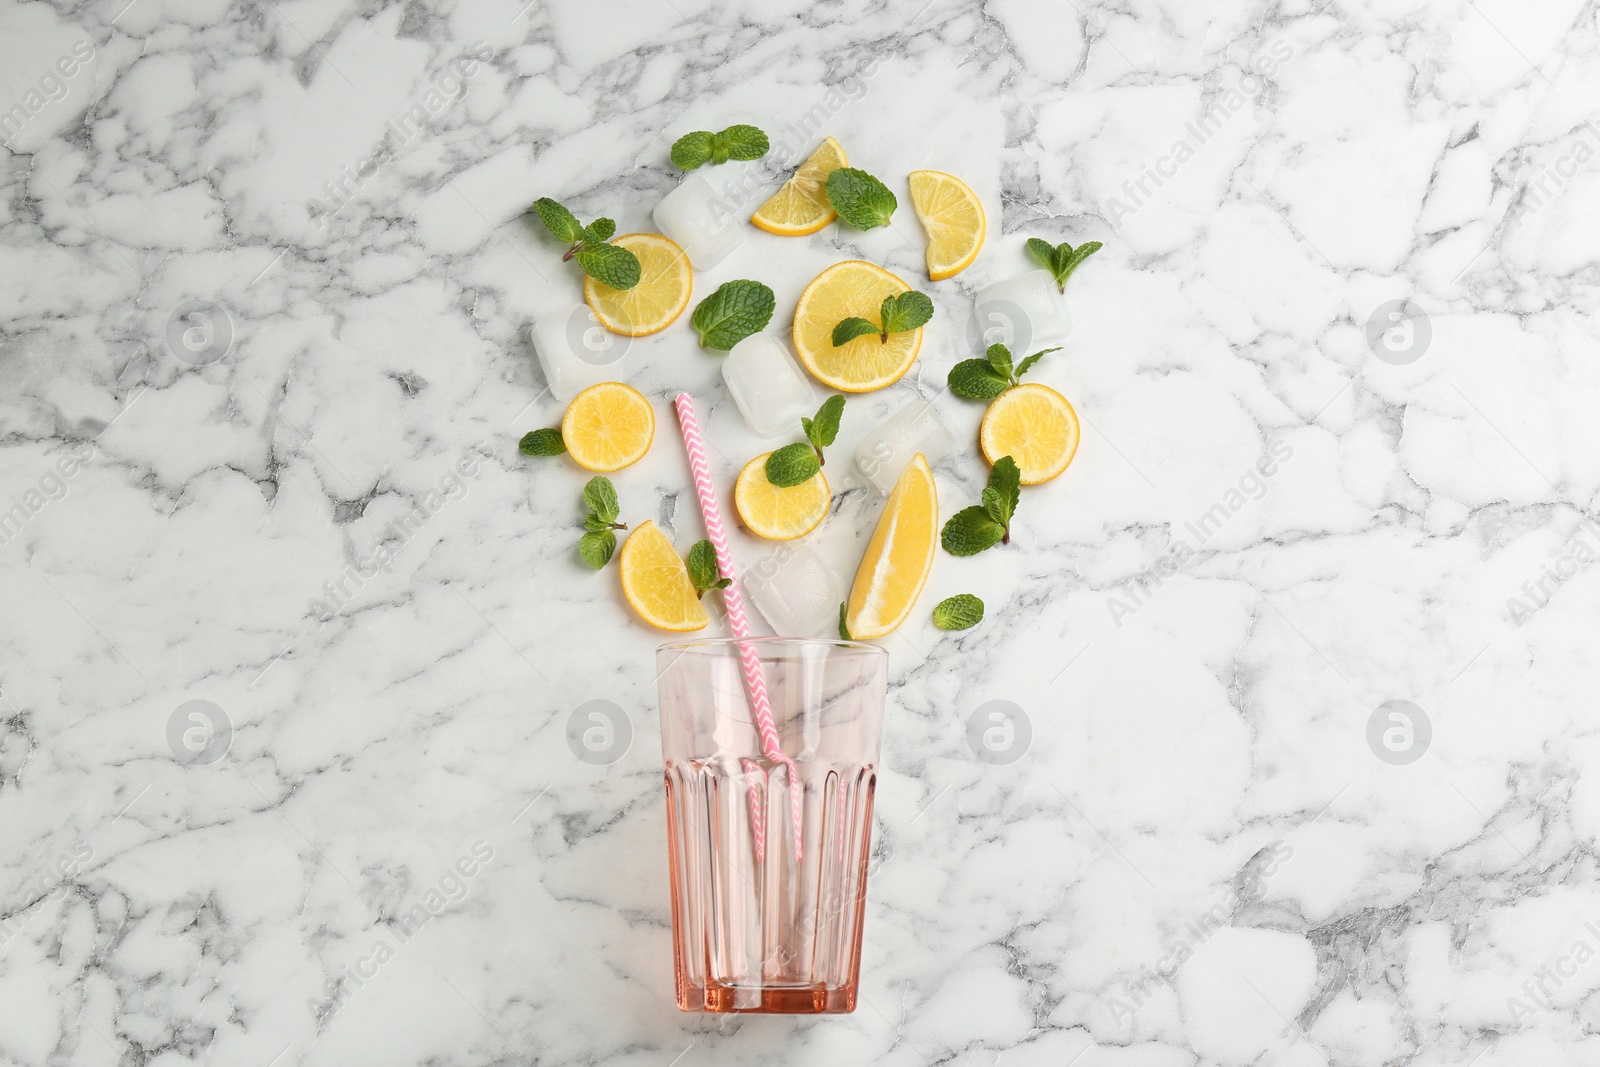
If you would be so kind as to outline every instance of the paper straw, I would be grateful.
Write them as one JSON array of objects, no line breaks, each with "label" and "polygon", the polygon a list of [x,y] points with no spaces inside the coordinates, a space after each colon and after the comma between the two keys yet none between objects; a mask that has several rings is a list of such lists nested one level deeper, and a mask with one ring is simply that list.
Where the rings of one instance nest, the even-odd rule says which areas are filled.
[{"label": "paper straw", "polygon": [[[704,445],[698,426],[691,396],[681,392],[674,401],[708,537],[713,547],[721,575],[730,581],[722,591],[731,631],[735,638],[747,638],[751,636],[726,534],[708,467]],[[802,856],[802,798],[794,762],[783,753],[773,717],[763,671],[754,643],[741,640],[738,646],[746,685],[765,757],[770,761],[785,765],[788,771],[796,860]],[[751,790],[752,820],[758,860],[764,858],[766,830],[756,799],[756,792]],[[748,776],[751,761],[743,761]]]}]

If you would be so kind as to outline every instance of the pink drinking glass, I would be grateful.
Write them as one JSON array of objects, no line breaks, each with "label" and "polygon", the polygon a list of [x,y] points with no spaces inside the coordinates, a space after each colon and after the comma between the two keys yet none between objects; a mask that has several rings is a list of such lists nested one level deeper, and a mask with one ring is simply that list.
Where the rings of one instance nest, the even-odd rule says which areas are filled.
[{"label": "pink drinking glass", "polygon": [[[697,640],[660,646],[657,655],[670,866],[676,1000],[683,1011],[810,1014],[853,1012],[856,1002],[874,793],[887,683],[887,651],[875,646],[840,640],[752,638]],[[800,834],[794,834],[789,765],[765,757],[746,691],[738,647],[745,641],[757,650],[781,744],[802,792]],[[757,859],[755,822],[764,823],[765,847]]]}]

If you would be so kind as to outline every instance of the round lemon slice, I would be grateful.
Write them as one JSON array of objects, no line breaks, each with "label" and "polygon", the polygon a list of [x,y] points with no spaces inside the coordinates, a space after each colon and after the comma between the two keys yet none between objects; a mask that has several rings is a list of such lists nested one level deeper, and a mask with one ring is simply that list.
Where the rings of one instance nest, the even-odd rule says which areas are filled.
[{"label": "round lemon slice", "polygon": [[584,283],[584,299],[599,320],[608,330],[627,336],[642,336],[659,332],[676,320],[689,303],[692,290],[692,268],[682,248],[668,238],[658,234],[634,233],[615,238],[611,243],[632,252],[640,261],[641,277],[635,287],[619,291],[586,275]]},{"label": "round lemon slice", "polygon": [[1080,441],[1080,423],[1073,406],[1059,393],[1043,384],[1024,384],[1008,390],[991,403],[983,418],[980,429],[980,446],[985,457],[991,465],[1007,454],[1019,465],[1021,484],[1039,484],[1059,476],[1072,461]]},{"label": "round lemon slice", "polygon": [[630,465],[644,456],[652,443],[655,424],[654,412],[646,398],[630,386],[616,381],[598,384],[582,391],[569,404],[561,425],[562,440],[572,458],[581,466],[596,472],[612,472]]},{"label": "round lemon slice", "polygon": [[792,540],[808,534],[818,526],[827,513],[831,503],[831,492],[824,474],[820,470],[808,480],[792,487],[776,487],[767,478],[765,467],[770,452],[758,456],[745,465],[736,482],[734,496],[735,507],[747,529],[758,536],[774,540]]},{"label": "round lemon slice", "polygon": [[819,274],[802,293],[794,317],[793,338],[797,354],[808,371],[821,382],[843,392],[867,392],[888,386],[903,376],[915,360],[922,342],[924,327],[890,335],[885,342],[878,333],[858,337],[835,349],[832,343],[832,330],[843,318],[858,317],[879,323],[883,298],[902,293],[911,288],[900,278],[879,266],[858,259],[835,264]]}]

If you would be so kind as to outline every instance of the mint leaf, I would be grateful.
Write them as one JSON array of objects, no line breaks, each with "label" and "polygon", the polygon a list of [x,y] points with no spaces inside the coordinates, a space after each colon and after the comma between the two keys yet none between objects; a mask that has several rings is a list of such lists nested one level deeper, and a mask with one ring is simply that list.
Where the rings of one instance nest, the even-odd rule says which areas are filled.
[{"label": "mint leaf", "polygon": [[987,487],[982,491],[981,500],[981,506],[995,521],[1003,526],[1007,525],[1009,521],[1009,516],[1006,512],[1004,501],[998,489]]},{"label": "mint leaf", "polygon": [[547,197],[542,197],[535,201],[533,207],[551,233],[559,239],[570,243],[581,240],[583,236],[583,227],[572,213],[557,201]]},{"label": "mint leaf", "polygon": [[968,399],[989,400],[998,397],[1011,386],[1007,378],[998,375],[988,360],[977,358],[960,361],[951,368],[947,379],[950,390],[957,395]]},{"label": "mint leaf", "polygon": [[838,394],[827,399],[820,408],[811,426],[806,428],[806,434],[819,450],[833,444],[837,436],[846,399]]},{"label": "mint leaf", "polygon": [[692,315],[691,324],[700,336],[701,347],[726,351],[745,338],[763,330],[771,319],[775,306],[774,292],[762,282],[748,280],[733,280],[723,284],[712,294],[700,302]]},{"label": "mint leaf", "polygon": [[841,218],[855,228],[865,230],[887,224],[897,207],[897,201],[894,195],[880,180],[857,168],[841,167],[830,173],[824,191],[830,203]]},{"label": "mint leaf", "polygon": [[701,540],[693,545],[688,555],[687,569],[698,597],[711,590],[725,588],[731,583],[731,579],[722,577],[716,557],[714,546],[707,540]]},{"label": "mint leaf", "polygon": [[1085,260],[1103,247],[1102,243],[1097,241],[1086,242],[1075,249],[1069,242],[1054,246],[1041,239],[1031,237],[1027,243],[1028,251],[1050,271],[1058,287],[1058,291],[1063,293],[1066,282],[1075,269]]},{"label": "mint leaf", "polygon": [[905,332],[919,328],[931,319],[934,310],[931,298],[914,290],[885,298],[880,309],[883,333]]},{"label": "mint leaf", "polygon": [[1037,238],[1029,238],[1026,243],[1027,251],[1046,268],[1054,271],[1055,255],[1055,247],[1047,241]]},{"label": "mint leaf", "polygon": [[818,473],[821,466],[821,461],[815,450],[807,443],[795,443],[778,448],[768,456],[765,466],[766,475],[772,485],[782,488],[797,486],[805,482]]},{"label": "mint leaf", "polygon": [[1004,344],[997,343],[989,345],[986,351],[986,358],[995,372],[1009,381],[1012,377],[1013,371],[1013,362],[1012,355],[1009,350]]},{"label": "mint leaf", "polygon": [[621,524],[614,524],[594,512],[591,512],[586,515],[584,526],[585,530],[592,532],[613,529],[615,525]]},{"label": "mint leaf", "polygon": [[768,136],[760,129],[754,126],[745,124],[735,124],[714,135],[714,141],[716,148],[724,158],[740,161],[750,161],[758,159],[765,155],[770,146]]},{"label": "mint leaf", "polygon": [[519,450],[525,454],[535,456],[550,456],[563,454],[566,450],[560,430],[555,428],[533,430],[522,437],[519,443]]},{"label": "mint leaf", "polygon": [[588,508],[604,521],[611,523],[616,521],[619,513],[619,504],[614,486],[609,479],[603,476],[596,476],[587,482],[583,491],[583,499]]},{"label": "mint leaf", "polygon": [[641,276],[641,265],[632,252],[615,245],[605,243],[589,244],[585,243],[576,253],[574,258],[584,272],[598,281],[615,289],[622,290],[632,289],[639,281]]},{"label": "mint leaf", "polygon": [[839,615],[838,632],[841,639],[848,640],[853,640],[847,626],[847,608],[845,602],[841,602],[839,609]]},{"label": "mint leaf", "polygon": [[941,534],[941,542],[946,551],[957,556],[967,556],[974,555],[1000,542],[1005,536],[1005,528],[998,523],[980,506],[972,506],[957,512],[946,522]]},{"label": "mint leaf", "polygon": [[958,594],[945,599],[935,606],[932,617],[934,625],[942,630],[961,630],[969,628],[982,621],[984,614],[984,603],[976,596],[969,594]]},{"label": "mint leaf", "polygon": [[1060,345],[1039,351],[1025,358],[1016,368],[1013,378],[1020,379],[1044,354],[1060,350]]},{"label": "mint leaf", "polygon": [[857,317],[849,317],[839,322],[834,328],[832,334],[832,347],[840,347],[852,340],[870,334],[877,334],[881,332],[879,327],[866,319]]},{"label": "mint leaf", "polygon": [[709,162],[711,158],[714,135],[708,131],[696,131],[684,135],[674,142],[670,151],[672,162],[682,170],[693,170]]},{"label": "mint leaf", "polygon": [[610,529],[599,531],[592,531],[584,534],[580,540],[578,548],[580,557],[596,570],[603,568],[616,550],[616,536]]},{"label": "mint leaf", "polygon": [[1008,455],[1000,458],[991,470],[988,489],[995,491],[998,496],[1001,511],[996,520],[1007,528],[1007,536],[1009,532],[1009,526],[1020,498],[1020,469],[1012,457]]},{"label": "mint leaf", "polygon": [[602,243],[608,241],[614,235],[616,228],[615,222],[611,219],[601,217],[583,229],[582,238],[584,242]]}]

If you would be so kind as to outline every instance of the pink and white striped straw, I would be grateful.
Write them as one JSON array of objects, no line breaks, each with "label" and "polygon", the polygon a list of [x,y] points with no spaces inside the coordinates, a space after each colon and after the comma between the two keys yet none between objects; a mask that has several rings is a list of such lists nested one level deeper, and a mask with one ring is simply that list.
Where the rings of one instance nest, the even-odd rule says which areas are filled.
[{"label": "pink and white striped straw", "polygon": [[[722,592],[732,634],[736,638],[747,638],[751,635],[730,550],[691,397],[681,392],[674,401],[708,537],[713,547],[721,575],[731,582]],[[738,647],[746,685],[765,757],[770,761],[786,765],[788,772],[796,860],[802,856],[802,797],[794,763],[782,750],[775,724],[761,664],[753,642],[741,640]],[[758,861],[764,859],[766,830],[757,799],[757,789],[751,788],[751,813]],[[751,774],[752,761],[743,760],[747,775]]]}]

